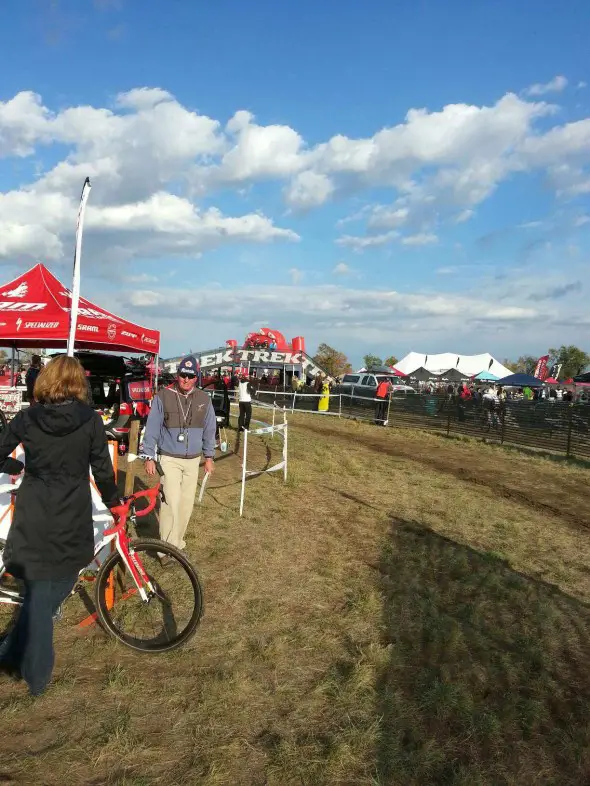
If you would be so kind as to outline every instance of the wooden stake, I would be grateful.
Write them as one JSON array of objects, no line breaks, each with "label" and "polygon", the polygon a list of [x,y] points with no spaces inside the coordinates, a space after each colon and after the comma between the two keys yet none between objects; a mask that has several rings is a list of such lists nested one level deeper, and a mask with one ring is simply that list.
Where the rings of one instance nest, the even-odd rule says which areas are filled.
[{"label": "wooden stake", "polygon": [[[140,422],[137,418],[131,421],[129,437],[128,453],[137,455],[138,449]],[[125,482],[124,495],[128,496],[132,494],[134,490],[135,472],[135,462],[131,462],[127,461],[126,478]]]}]

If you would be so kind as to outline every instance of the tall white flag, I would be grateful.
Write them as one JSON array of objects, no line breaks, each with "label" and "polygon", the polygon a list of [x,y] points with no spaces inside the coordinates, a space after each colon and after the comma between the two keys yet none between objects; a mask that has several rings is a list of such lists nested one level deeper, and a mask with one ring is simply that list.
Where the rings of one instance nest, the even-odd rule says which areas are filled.
[{"label": "tall white flag", "polygon": [[67,349],[67,356],[74,356],[74,349],[80,292],[80,263],[84,218],[86,205],[88,200],[91,188],[90,179],[86,178],[83,186],[80,203],[76,231],[76,240],[73,271],[73,279],[71,295],[70,328]]}]

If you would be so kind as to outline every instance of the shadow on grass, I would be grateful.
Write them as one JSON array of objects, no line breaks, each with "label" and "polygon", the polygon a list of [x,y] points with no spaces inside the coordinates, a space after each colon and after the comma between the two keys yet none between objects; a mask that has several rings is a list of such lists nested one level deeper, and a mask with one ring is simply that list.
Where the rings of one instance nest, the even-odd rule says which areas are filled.
[{"label": "shadow on grass", "polygon": [[379,783],[409,786],[513,784],[519,786],[590,784],[590,725],[588,707],[590,696],[590,608],[551,586],[513,571],[505,562],[456,543],[412,522],[395,522],[380,565],[384,597],[384,632],[391,656],[378,684],[378,713],[382,720],[378,756]]}]

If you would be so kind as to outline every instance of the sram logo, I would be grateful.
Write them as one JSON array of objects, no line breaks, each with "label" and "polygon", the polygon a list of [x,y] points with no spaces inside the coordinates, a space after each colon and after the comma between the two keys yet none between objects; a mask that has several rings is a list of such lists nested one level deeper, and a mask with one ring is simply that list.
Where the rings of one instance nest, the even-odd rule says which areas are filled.
[{"label": "sram logo", "polygon": [[98,326],[83,324],[78,323],[77,328],[78,330],[88,332],[98,333],[100,331],[99,330]]},{"label": "sram logo", "polygon": [[46,307],[47,303],[22,303],[10,301],[0,301],[0,311],[14,311],[33,312],[42,310]]}]

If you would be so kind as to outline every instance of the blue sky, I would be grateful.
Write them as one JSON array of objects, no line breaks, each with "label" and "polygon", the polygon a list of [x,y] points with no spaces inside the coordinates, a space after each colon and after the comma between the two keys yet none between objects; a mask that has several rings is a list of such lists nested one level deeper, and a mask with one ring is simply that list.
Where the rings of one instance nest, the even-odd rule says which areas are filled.
[{"label": "blue sky", "polygon": [[84,294],[162,332],[164,354],[208,348],[268,323],[289,336],[305,334],[309,350],[327,340],[358,362],[364,351],[401,356],[410,351],[491,352],[502,359],[568,342],[590,348],[590,321],[586,311],[590,222],[590,63],[584,32],[590,22],[590,5],[573,0],[562,10],[554,2],[402,2],[194,3],[187,0],[5,0],[0,11],[0,47],[5,65],[0,74],[0,263],[6,281],[39,259],[68,280],[77,200],[86,173],[93,179],[84,244]]}]

